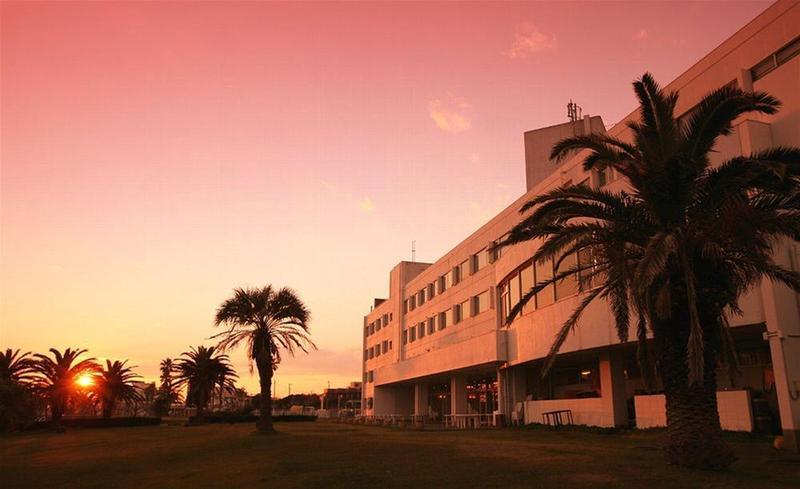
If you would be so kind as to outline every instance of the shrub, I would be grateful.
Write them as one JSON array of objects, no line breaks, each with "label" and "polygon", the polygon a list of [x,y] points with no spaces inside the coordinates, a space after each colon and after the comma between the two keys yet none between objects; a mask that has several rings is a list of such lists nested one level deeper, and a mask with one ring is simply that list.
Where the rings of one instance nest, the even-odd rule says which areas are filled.
[{"label": "shrub", "polygon": [[[161,424],[161,417],[114,417],[110,418],[92,417],[85,418],[63,418],[61,423],[64,428],[105,428],[128,427],[157,426]],[[50,421],[40,421],[32,425],[32,429],[45,429],[51,426]]]}]

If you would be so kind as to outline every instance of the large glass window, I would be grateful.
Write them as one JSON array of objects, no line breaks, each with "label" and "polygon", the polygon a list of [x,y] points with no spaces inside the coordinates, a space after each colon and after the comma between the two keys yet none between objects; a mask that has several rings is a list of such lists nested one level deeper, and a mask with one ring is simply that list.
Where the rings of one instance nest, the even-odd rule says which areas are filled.
[{"label": "large glass window", "polygon": [[[534,267],[532,263],[529,263],[520,270],[520,289],[521,297],[531,291],[535,285]],[[534,310],[536,306],[536,299],[535,297],[530,300],[527,303],[523,308],[523,314]]]},{"label": "large glass window", "polygon": [[[578,279],[577,274],[570,274],[569,276],[557,281],[555,291],[556,301],[575,294],[578,292]],[[559,266],[559,270],[557,273],[567,271],[576,267],[577,261],[577,254],[571,254],[565,257],[564,257]]]},{"label": "large glass window", "polygon": [[[543,262],[535,264],[535,275],[537,284],[550,279],[553,277],[553,265],[552,260],[547,260]],[[538,293],[536,299],[536,307],[539,308],[552,304],[554,301],[554,287],[552,283]]]}]

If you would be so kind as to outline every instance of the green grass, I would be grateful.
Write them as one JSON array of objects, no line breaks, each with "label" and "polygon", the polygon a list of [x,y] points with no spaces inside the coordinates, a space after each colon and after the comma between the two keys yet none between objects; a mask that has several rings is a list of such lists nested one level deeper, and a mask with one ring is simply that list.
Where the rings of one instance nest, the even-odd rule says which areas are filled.
[{"label": "green grass", "polygon": [[171,488],[221,487],[316,488],[456,487],[461,488],[495,487],[616,488],[674,488],[678,487],[767,488],[800,488],[800,455],[775,451],[768,441],[733,435],[730,440],[740,459],[729,472],[717,473],[692,471],[664,465],[659,448],[664,432],[629,432],[601,433],[536,429],[459,432],[422,432],[321,422],[277,424],[279,435],[257,435],[252,424],[188,427],[174,426],[73,430],[63,434],[45,433],[23,434],[0,437],[0,487]]}]

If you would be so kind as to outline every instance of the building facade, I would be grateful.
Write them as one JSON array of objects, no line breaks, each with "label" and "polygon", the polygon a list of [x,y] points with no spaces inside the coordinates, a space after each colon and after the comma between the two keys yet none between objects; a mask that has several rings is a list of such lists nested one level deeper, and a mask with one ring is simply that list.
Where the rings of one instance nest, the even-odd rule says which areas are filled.
[{"label": "building facade", "polygon": [[[363,362],[362,413],[368,416],[420,416],[451,421],[460,416],[525,423],[547,421],[550,412],[568,410],[574,423],[601,426],[657,426],[665,424],[663,396],[646,393],[635,359],[635,341],[620,343],[608,304],[596,302],[586,310],[575,333],[566,340],[549,375],[543,379],[539,373],[557,332],[591,284],[585,277],[573,276],[540,292],[508,327],[504,316],[535,283],[553,275],[554,264],[534,264],[531,259],[538,243],[522,243],[493,254],[489,249],[519,221],[519,208],[532,197],[569,182],[619,191],[626,183],[612,171],[585,173],[579,154],[556,165],[547,158],[554,142],[573,135],[601,132],[630,140],[625,122],[636,118],[635,112],[608,130],[597,115],[524,133],[527,192],[434,263],[401,262],[390,271],[388,299],[376,299],[363,324]],[[686,114],[710,91],[733,82],[745,90],[767,91],[784,104],[775,116],[748,114],[736,122],[735,132],[717,143],[714,163],[775,145],[800,145],[800,1],[778,1],[665,87],[680,94],[676,114]],[[800,425],[800,298],[787,288],[766,281],[742,298],[743,315],[730,318],[742,369],[734,385],[720,372],[718,401],[723,429],[784,432],[786,443],[797,447]],[[800,270],[800,248],[792,242],[775,247],[776,261],[790,268]],[[586,257],[572,256],[560,266],[567,267]]]}]

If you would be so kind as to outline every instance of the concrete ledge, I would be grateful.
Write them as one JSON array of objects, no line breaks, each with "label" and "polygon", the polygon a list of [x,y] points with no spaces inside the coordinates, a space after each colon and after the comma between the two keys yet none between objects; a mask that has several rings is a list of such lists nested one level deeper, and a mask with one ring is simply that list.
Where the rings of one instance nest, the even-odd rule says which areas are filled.
[{"label": "concrete ledge", "polygon": [[[753,432],[753,419],[750,395],[748,390],[738,390],[734,391],[717,391],[717,400],[721,426],[723,430]],[[666,427],[666,420],[665,399],[664,395],[657,395],[634,396],[637,428]]]},{"label": "concrete ledge", "polygon": [[506,362],[506,330],[493,330],[482,335],[402,361],[379,368],[374,371],[374,382],[376,386],[385,385],[401,381],[406,381],[431,375],[439,374],[480,365]]}]

